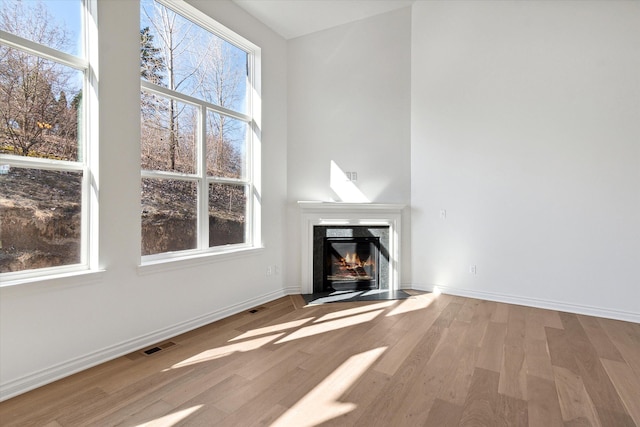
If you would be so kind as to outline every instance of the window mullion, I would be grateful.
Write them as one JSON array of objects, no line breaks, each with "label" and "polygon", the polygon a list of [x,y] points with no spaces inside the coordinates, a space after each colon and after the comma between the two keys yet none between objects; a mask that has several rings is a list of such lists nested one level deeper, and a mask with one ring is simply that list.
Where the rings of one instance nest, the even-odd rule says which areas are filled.
[{"label": "window mullion", "polygon": [[199,176],[198,209],[198,231],[199,241],[198,246],[201,250],[209,248],[209,232],[208,195],[207,164],[207,156],[206,145],[207,135],[206,108],[202,103],[200,106],[199,124],[198,141],[198,172]]}]

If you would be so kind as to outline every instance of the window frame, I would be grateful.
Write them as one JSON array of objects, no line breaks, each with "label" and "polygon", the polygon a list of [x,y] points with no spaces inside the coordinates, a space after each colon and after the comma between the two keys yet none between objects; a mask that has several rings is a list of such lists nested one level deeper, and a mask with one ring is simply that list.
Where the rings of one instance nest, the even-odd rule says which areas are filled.
[{"label": "window frame", "polygon": [[[140,266],[155,265],[171,261],[199,258],[203,256],[218,256],[228,254],[236,254],[261,248],[260,157],[260,119],[261,115],[260,68],[261,51],[259,47],[194,7],[181,0],[152,0],[245,52],[247,56],[247,88],[246,113],[235,111],[177,91],[140,79],[140,91],[153,94],[193,106],[198,110],[196,149],[197,154],[195,174],[169,171],[146,170],[140,167],[140,180],[147,178],[179,180],[197,183],[198,192],[197,205],[197,240],[195,248],[140,256]],[[245,174],[240,178],[226,178],[207,175],[206,155],[207,115],[209,111],[243,122],[247,127],[245,153]],[[209,193],[211,184],[226,184],[246,187],[245,226],[245,242],[209,247]]]},{"label": "window frame", "polygon": [[78,56],[54,49],[0,29],[0,44],[82,72],[82,94],[78,134],[78,151],[83,154],[78,161],[56,160],[7,154],[0,154],[0,163],[9,167],[72,172],[82,172],[81,205],[80,262],[73,264],[0,273],[0,287],[11,286],[36,281],[87,274],[99,271],[98,262],[98,209],[97,204],[98,198],[97,189],[98,175],[98,119],[97,79],[93,64],[97,63],[97,29],[95,25],[97,21],[97,0],[81,0],[81,51]]}]

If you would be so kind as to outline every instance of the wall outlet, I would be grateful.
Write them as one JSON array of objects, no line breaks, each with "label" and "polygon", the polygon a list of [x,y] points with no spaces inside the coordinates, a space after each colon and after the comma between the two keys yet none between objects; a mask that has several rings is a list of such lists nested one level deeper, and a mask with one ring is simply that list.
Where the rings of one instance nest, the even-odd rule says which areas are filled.
[{"label": "wall outlet", "polygon": [[278,275],[280,274],[280,270],[278,266],[277,265],[273,265],[271,266],[267,266],[266,271],[266,276]]},{"label": "wall outlet", "polygon": [[474,276],[477,272],[477,270],[476,265],[470,265],[469,268],[469,272],[470,274],[474,274]]},{"label": "wall outlet", "polygon": [[358,178],[358,176],[357,172],[345,172],[346,179],[347,181],[356,182]]},{"label": "wall outlet", "polygon": [[441,209],[439,213],[440,220],[441,219],[446,219],[447,213],[445,209]]}]

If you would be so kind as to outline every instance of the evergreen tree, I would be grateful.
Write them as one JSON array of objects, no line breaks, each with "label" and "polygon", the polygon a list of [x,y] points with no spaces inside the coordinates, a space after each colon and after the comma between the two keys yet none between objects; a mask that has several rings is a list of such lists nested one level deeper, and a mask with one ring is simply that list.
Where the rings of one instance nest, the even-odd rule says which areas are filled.
[{"label": "evergreen tree", "polygon": [[140,30],[140,45],[141,77],[149,82],[162,85],[164,78],[164,73],[166,69],[160,48],[155,47],[153,40],[154,36],[150,31],[149,27],[146,27]]}]

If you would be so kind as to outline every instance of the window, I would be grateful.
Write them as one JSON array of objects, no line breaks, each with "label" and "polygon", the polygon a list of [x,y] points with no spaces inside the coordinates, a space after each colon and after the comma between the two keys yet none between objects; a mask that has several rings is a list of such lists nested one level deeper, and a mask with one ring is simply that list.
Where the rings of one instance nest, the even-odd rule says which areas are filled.
[{"label": "window", "polygon": [[4,281],[89,269],[96,254],[89,251],[91,230],[89,204],[91,167],[89,108],[92,96],[88,56],[88,31],[84,24],[87,11],[83,0],[53,0],[33,2],[14,0],[0,0],[0,274]]},{"label": "window", "polygon": [[141,247],[144,262],[204,253],[227,251],[254,247],[258,233],[257,136],[256,113],[259,107],[259,95],[256,87],[258,48],[181,1],[171,0],[141,0],[140,58],[141,94]]}]

